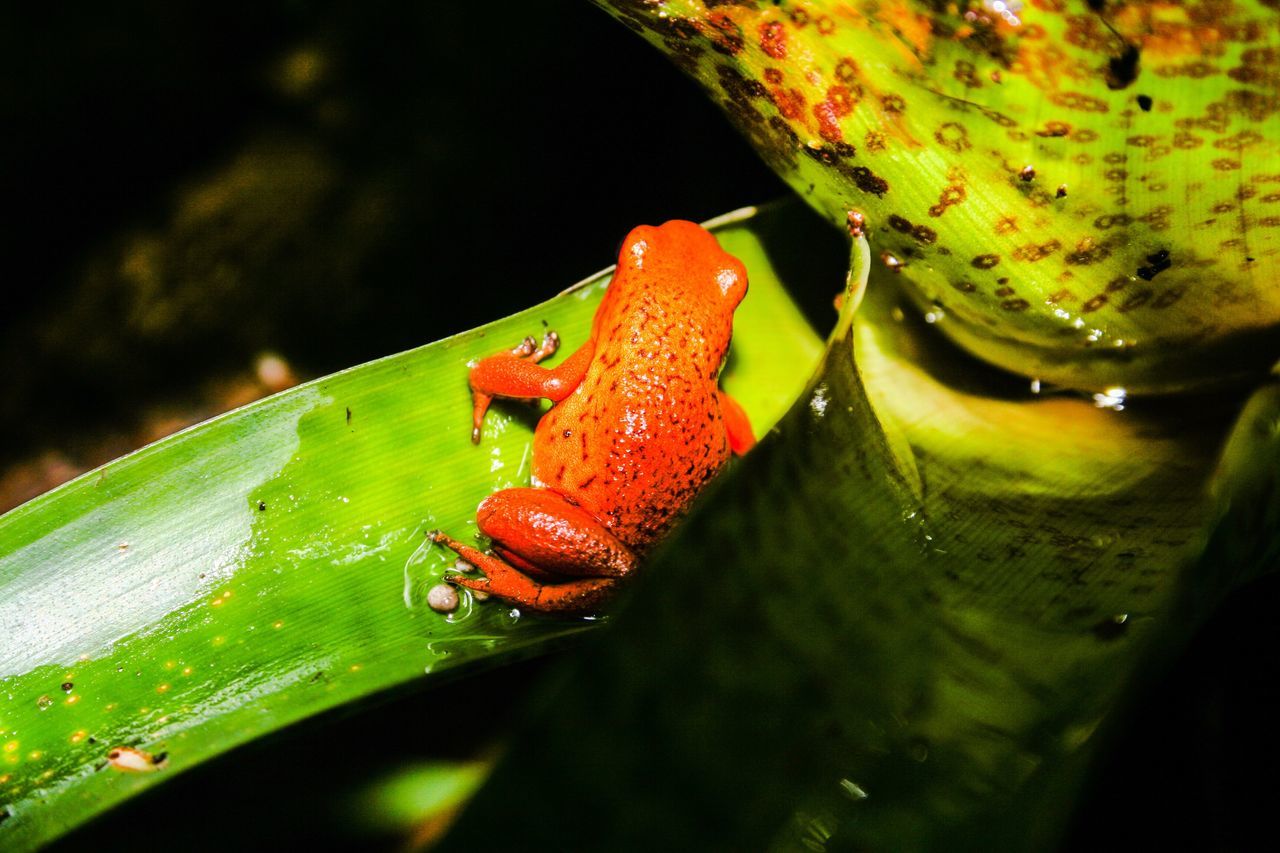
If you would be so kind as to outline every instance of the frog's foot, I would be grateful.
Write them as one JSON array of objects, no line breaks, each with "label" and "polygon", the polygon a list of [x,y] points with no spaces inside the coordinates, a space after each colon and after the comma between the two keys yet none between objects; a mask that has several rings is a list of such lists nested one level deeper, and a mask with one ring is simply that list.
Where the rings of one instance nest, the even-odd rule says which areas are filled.
[{"label": "frog's foot", "polygon": [[523,358],[530,356],[534,352],[537,347],[537,340],[532,336],[526,336],[521,343],[508,352],[512,357]]},{"label": "frog's foot", "polygon": [[[477,385],[477,370],[483,376],[487,373],[493,373],[495,368],[502,374],[502,362],[514,360],[536,364],[555,353],[560,346],[560,338],[556,332],[548,330],[539,344],[533,336],[527,336],[520,344],[508,351],[481,360],[472,371],[473,415],[472,443],[478,444],[481,437],[483,419],[495,395],[494,391]],[[481,386],[486,385],[481,378]]]},{"label": "frog's foot", "polygon": [[539,347],[531,352],[528,359],[536,363],[552,355],[559,349],[560,343],[559,335],[553,330],[548,329],[545,333]]},{"label": "frog's foot", "polygon": [[594,613],[610,598],[618,581],[613,578],[582,578],[554,584],[537,582],[497,557],[461,543],[438,530],[430,533],[432,541],[451,549],[465,560],[483,571],[487,577],[475,578],[448,572],[443,578],[446,582],[478,591],[486,592],[516,606],[535,612],[568,615]]},{"label": "frog's foot", "polygon": [[527,359],[536,364],[553,354],[559,349],[560,339],[557,333],[552,330],[547,330],[540,345],[534,336],[526,336],[521,343],[509,351],[509,355],[516,358]]}]

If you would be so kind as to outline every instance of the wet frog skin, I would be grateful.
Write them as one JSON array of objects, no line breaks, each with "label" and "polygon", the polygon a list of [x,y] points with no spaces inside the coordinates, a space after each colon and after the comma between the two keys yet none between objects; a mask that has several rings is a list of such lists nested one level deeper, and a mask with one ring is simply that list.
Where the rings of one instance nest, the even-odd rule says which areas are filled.
[{"label": "wet frog skin", "polygon": [[734,311],[748,289],[744,265],[721,249],[712,234],[694,223],[678,221],[634,228],[621,246],[616,273],[594,318],[590,339],[558,366],[548,369],[537,363],[555,352],[560,342],[553,331],[538,345],[531,337],[512,350],[480,360],[469,373],[473,399],[473,441],[479,442],[484,416],[492,398],[549,399],[555,404],[540,420],[533,439],[532,487],[504,489],[483,500],[476,513],[480,532],[492,540],[492,553],[484,553],[435,530],[431,537],[483,571],[485,578],[446,574],[447,582],[496,596],[526,610],[558,614],[582,614],[598,610],[634,570],[643,554],[664,534],[733,454],[746,452],[755,442],[744,410],[718,387],[718,377],[728,352]]}]

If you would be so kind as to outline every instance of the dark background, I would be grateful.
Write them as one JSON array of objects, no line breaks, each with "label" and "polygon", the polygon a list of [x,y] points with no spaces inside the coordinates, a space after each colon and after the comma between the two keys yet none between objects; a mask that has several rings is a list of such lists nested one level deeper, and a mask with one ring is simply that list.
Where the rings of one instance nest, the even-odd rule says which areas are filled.
[{"label": "dark background", "polygon": [[[698,220],[786,193],[693,85],[629,32],[583,1],[504,5],[499,14],[466,4],[307,6],[288,1],[190,10],[157,1],[64,9],[13,3],[0,12],[0,104],[8,131],[0,137],[4,310],[0,312],[0,465],[20,466],[51,452],[80,470],[124,449],[156,410],[179,410],[189,418],[219,407],[208,383],[249,370],[259,352],[278,351],[304,379],[421,344],[527,307],[610,262],[617,243],[632,225],[674,218]],[[1069,850],[1151,847],[1234,849],[1262,836],[1276,786],[1253,779],[1276,765],[1279,742],[1273,723],[1280,696],[1275,656],[1280,585],[1268,580],[1235,597],[1169,672],[1156,672],[1105,754],[1069,835]],[[357,835],[334,803],[405,759],[439,756],[405,735],[395,755],[331,750],[370,731],[409,733],[443,708],[474,723],[479,744],[499,733],[547,665],[536,661],[307,725],[174,780],[72,835],[62,849],[120,849],[163,837],[224,850],[229,837],[190,833],[213,813],[233,816],[235,845],[247,849],[396,843]]]}]

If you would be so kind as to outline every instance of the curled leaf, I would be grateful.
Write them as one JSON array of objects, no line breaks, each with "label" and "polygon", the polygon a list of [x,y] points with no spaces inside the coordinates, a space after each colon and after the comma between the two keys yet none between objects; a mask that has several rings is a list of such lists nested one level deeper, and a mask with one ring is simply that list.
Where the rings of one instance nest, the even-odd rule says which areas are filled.
[{"label": "curled leaf", "polygon": [[851,210],[865,216],[871,245],[896,273],[918,311],[946,318],[937,326],[969,352],[1007,369],[1057,385],[1097,391],[1115,387],[1134,393],[1181,391],[1264,374],[1280,349],[1280,177],[1280,28],[1269,0],[1217,2],[968,2],[945,4],[921,0],[718,3],[694,1],[599,0],[619,19],[657,46],[702,84],[774,169],[827,218],[842,225]]},{"label": "curled leaf", "polygon": [[578,660],[471,805],[450,839],[456,850],[492,844],[499,821],[520,848],[1050,850],[1107,725],[1149,665],[1180,647],[1223,594],[1244,579],[1276,566],[1275,471],[1247,471],[1242,458],[1274,459],[1279,440],[1275,386],[1259,390],[1233,428],[1240,398],[1102,404],[1085,394],[1042,394],[961,354],[905,309],[880,270],[855,315],[851,297],[810,390],[660,551],[624,612]]}]

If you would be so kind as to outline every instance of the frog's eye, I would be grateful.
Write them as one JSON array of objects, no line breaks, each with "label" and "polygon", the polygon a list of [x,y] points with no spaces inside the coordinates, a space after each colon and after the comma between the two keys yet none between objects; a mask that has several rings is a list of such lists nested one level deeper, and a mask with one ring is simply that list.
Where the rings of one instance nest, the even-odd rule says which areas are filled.
[{"label": "frog's eye", "polygon": [[716,282],[722,295],[727,299],[737,302],[741,300],[745,295],[747,288],[747,281],[745,273],[740,267],[729,266],[719,269],[716,273]]}]

